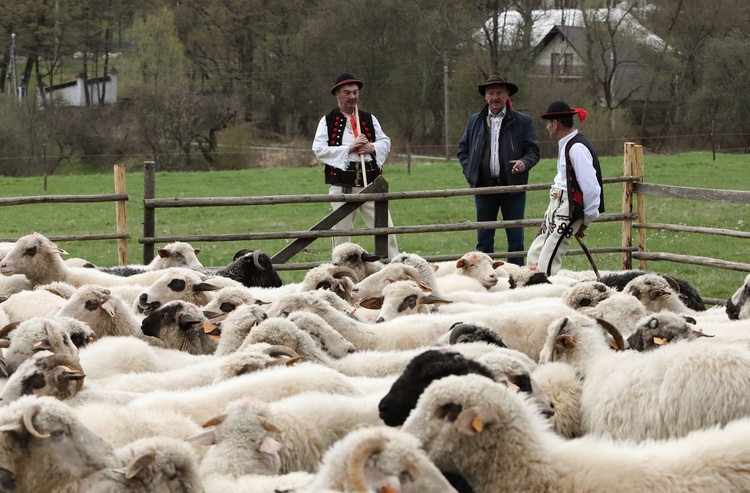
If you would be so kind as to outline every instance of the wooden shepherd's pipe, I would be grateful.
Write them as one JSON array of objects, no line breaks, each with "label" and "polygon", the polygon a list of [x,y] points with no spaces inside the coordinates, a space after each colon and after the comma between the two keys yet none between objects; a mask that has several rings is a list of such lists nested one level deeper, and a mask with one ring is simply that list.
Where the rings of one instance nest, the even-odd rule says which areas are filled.
[{"label": "wooden shepherd's pipe", "polygon": [[[363,179],[363,184],[366,188],[368,185],[366,174],[365,158],[363,154],[358,152],[360,158],[362,175]],[[355,114],[354,112],[356,127],[356,133],[358,136],[361,135],[360,123],[358,109],[358,107],[355,103]]]}]

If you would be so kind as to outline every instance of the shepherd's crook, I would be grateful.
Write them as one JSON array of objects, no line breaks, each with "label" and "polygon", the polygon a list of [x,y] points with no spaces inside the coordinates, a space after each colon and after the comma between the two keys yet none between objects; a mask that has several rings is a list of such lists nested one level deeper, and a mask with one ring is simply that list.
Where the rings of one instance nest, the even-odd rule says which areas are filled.
[{"label": "shepherd's crook", "polygon": [[591,266],[595,273],[597,279],[600,279],[601,277],[594,260],[589,250],[582,240],[579,236],[575,236],[575,237],[585,254],[588,259]]},{"label": "shepherd's crook", "polygon": [[[363,154],[359,154],[360,156],[362,174],[364,187],[367,187],[368,185],[366,174],[365,158]],[[356,134],[357,136],[361,134],[360,127],[359,115],[358,111],[358,107],[359,106],[355,105],[355,112]]]}]

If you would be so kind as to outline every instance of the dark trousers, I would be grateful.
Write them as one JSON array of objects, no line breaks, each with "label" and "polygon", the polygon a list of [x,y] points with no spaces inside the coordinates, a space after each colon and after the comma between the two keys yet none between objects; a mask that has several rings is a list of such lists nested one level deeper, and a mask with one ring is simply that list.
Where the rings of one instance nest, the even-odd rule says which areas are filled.
[{"label": "dark trousers", "polygon": [[[490,221],[498,221],[498,212],[502,212],[502,220],[518,220],[524,218],[525,206],[525,192],[514,194],[499,194],[475,195],[476,217],[477,222]],[[476,250],[481,252],[494,253],[494,245],[495,229],[487,229],[485,230],[477,230],[477,243]],[[505,228],[509,252],[524,250],[524,228]],[[525,265],[522,257],[508,259],[509,262],[519,265]]]}]

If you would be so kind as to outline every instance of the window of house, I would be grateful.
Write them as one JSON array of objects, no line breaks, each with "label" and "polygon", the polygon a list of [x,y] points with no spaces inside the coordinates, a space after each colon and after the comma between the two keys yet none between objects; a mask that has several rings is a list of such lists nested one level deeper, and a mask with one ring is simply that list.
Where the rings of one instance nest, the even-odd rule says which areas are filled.
[{"label": "window of house", "polygon": [[562,73],[568,75],[572,74],[573,68],[573,55],[571,54],[564,54],[563,61]]},{"label": "window of house", "polygon": [[560,54],[558,53],[552,53],[551,56],[550,72],[554,75],[559,73],[560,69]]}]

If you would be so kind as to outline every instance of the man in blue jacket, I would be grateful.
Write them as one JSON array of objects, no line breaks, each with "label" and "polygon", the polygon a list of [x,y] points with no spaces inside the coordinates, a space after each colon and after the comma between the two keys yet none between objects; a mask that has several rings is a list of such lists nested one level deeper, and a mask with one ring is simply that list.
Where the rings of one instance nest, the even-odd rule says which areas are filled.
[{"label": "man in blue jacket", "polygon": [[[510,98],[519,88],[499,75],[491,75],[485,83],[478,85],[479,94],[483,95],[487,104],[481,111],[470,116],[465,132],[460,142],[457,154],[467,181],[472,188],[479,187],[524,185],[528,183],[529,170],[539,161],[540,153],[533,123],[530,117],[513,109]],[[497,221],[498,213],[502,211],[502,218],[506,221],[523,219],[525,211],[525,192],[475,195],[476,221]],[[477,230],[477,243],[476,250],[487,253],[494,253],[495,229]],[[506,228],[508,252],[524,251],[524,228]],[[512,263],[523,265],[523,257],[509,258]]]}]

